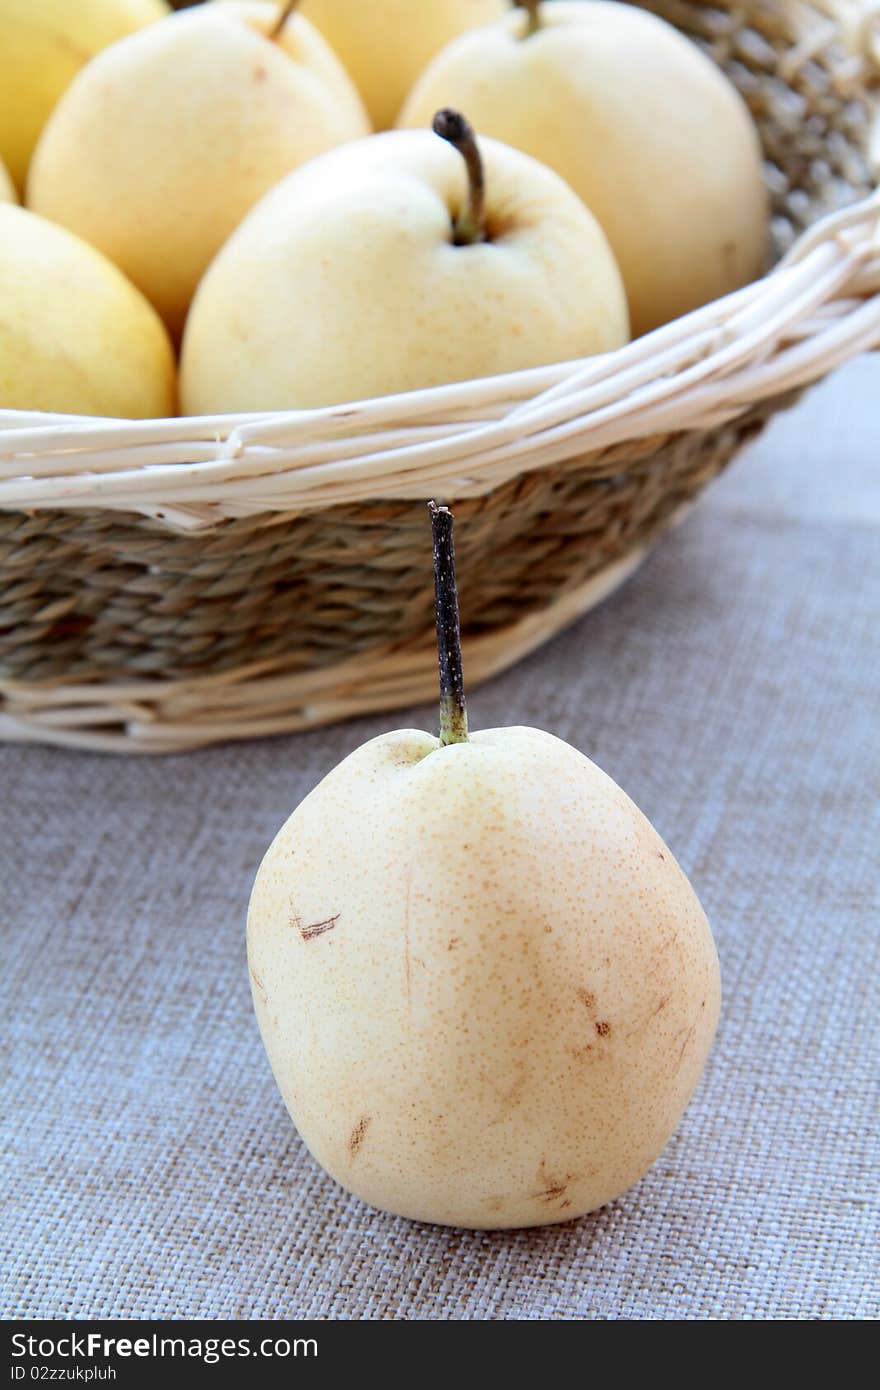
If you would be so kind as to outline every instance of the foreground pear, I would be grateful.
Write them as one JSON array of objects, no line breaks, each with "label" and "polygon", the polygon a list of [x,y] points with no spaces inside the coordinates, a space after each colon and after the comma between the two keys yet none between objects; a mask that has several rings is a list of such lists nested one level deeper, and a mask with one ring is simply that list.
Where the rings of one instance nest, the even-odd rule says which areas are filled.
[{"label": "foreground pear", "polygon": [[497,20],[508,8],[507,0],[302,0],[301,11],[324,35],[347,67],[362,95],[375,128],[383,129],[392,125],[410,88],[428,61],[450,41],[467,30]]},{"label": "foreground pear", "polygon": [[114,265],[74,235],[21,208],[0,204],[0,408],[120,417],[164,417],[175,412],[175,363],[169,336],[155,311]]},{"label": "foreground pear", "polygon": [[101,49],[169,13],[165,0],[0,0],[0,153],[22,193],[31,156],[43,127],[60,97],[81,68]]},{"label": "foreground pear", "polygon": [[271,3],[230,1],[180,13],[105,50],[78,76],[55,111],[35,153],[28,184],[27,204],[93,243],[120,266],[155,305],[178,337],[195,287],[217,250],[261,195],[294,167],[337,144],[363,136],[370,128],[356,90],[326,43],[305,20],[293,14],[274,35],[285,8]]},{"label": "foreground pear", "polygon": [[407,100],[398,122],[403,127],[426,126],[438,105],[460,106],[482,132],[519,148],[552,166],[587,203],[605,230],[625,279],[634,334],[641,334],[758,277],[764,271],[768,242],[768,208],[758,136],[741,96],[711,60],[673,27],[642,9],[601,0],[556,0],[551,4],[528,4],[498,23],[458,38],[429,65]]},{"label": "foreground pear", "polygon": [[341,1184],[373,1206],[414,1219],[473,1228],[539,1225],[578,1217],[615,1198],[645,1173],[667,1143],[700,1077],[715,1032],[720,1000],[718,963],[709,927],[692,887],[659,836],[621,789],[591,761],[551,734],[524,727],[467,733],[451,572],[451,519],[445,509],[434,509],[442,695],[440,739],[416,730],[396,730],[359,747],[306,797],[277,835],[256,876],[248,916],[248,955],[254,1005],[268,1057],[290,1114],[315,1159]]},{"label": "foreground pear", "polygon": [[224,246],[199,287],[186,327],[181,364],[182,405],[186,414],[321,406],[500,373],[617,348],[628,338],[627,310],[620,275],[603,233],[580,201],[554,173],[521,153],[488,140],[478,142],[459,113],[443,112],[436,117],[443,140],[428,132],[391,132],[335,150],[286,179],[261,202]]}]

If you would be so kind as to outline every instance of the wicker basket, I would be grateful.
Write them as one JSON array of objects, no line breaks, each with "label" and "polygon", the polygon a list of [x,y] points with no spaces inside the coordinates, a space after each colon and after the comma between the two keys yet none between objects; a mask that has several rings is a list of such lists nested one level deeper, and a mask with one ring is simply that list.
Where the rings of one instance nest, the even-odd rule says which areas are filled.
[{"label": "wicker basket", "polygon": [[431,697],[436,684],[427,498],[436,494],[455,504],[467,676],[471,684],[512,663],[604,596],[634,569],[656,536],[762,425],[807,386],[855,353],[880,344],[880,197],[873,195],[869,159],[878,8],[850,1],[749,0],[726,6],[689,0],[657,0],[649,5],[705,46],[742,91],[761,130],[774,209],[775,267],[764,279],[603,357],[342,407],[287,414],[130,422],[0,412],[0,735],[98,749],[160,752],[300,728]]}]

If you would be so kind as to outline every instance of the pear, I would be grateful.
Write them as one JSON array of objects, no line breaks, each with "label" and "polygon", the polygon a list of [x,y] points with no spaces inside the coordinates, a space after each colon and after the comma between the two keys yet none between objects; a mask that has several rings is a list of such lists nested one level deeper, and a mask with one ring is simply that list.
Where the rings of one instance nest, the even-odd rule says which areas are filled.
[{"label": "pear", "polygon": [[376,130],[392,126],[410,88],[428,61],[453,38],[469,29],[490,23],[500,17],[508,7],[507,0],[303,0],[300,11],[322,32],[347,67],[361,93]]},{"label": "pear", "polygon": [[634,335],[638,335],[745,284],[764,272],[768,243],[768,207],[758,135],[742,98],[713,62],[673,27],[642,9],[601,0],[554,0],[553,4],[530,3],[496,24],[459,37],[439,54],[420,77],[399,116],[400,127],[426,126],[439,105],[461,106],[482,132],[519,148],[552,166],[586,202],[605,230],[625,278]]},{"label": "pear", "polygon": [[0,0],[0,156],[6,163],[18,187],[23,192],[31,155],[43,128],[59,98],[82,66],[104,47],[169,13],[165,0]]},{"label": "pear", "polygon": [[428,132],[390,132],[329,153],[286,179],[258,205],[218,255],[199,287],[186,328],[181,363],[182,405],[189,414],[320,406],[498,373],[617,348],[628,338],[627,310],[620,275],[602,232],[582,203],[554,173],[519,152],[475,136],[459,113],[443,112],[434,125],[443,140]]},{"label": "pear", "polygon": [[175,361],[169,337],[155,310],[113,264],[75,235],[18,206],[0,204],[0,408],[120,417],[164,417],[175,412]]},{"label": "pear", "polygon": [[0,202],[17,202],[16,191],[4,164],[0,160]]},{"label": "pear", "polygon": [[32,162],[27,195],[28,206],[75,231],[115,261],[158,308],[175,337],[179,335],[195,286],[220,246],[262,194],[294,167],[333,146],[366,135],[370,126],[356,91],[324,39],[300,16],[286,17],[286,8],[259,0],[230,2],[180,13],[105,50],[76,78],[46,127]]},{"label": "pear", "polygon": [[270,1064],[294,1123],[316,1160],[342,1185],[375,1207],[410,1218],[472,1228],[532,1226],[572,1219],[614,1199],[646,1172],[671,1136],[705,1066],[721,1003],[718,961],[709,927],[694,891],[658,834],[623,791],[583,754],[545,731],[513,727],[468,734],[462,683],[449,511],[433,506],[441,680],[440,737],[407,728],[375,738],[350,755],[307,796],[278,833],[259,868],[249,904],[247,939],[253,1001]]}]

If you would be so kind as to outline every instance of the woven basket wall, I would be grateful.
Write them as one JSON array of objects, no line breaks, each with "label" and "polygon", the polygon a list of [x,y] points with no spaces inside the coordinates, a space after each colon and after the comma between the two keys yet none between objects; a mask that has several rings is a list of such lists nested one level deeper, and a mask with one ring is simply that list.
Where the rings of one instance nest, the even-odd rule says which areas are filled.
[{"label": "woven basket wall", "polygon": [[869,158],[877,7],[757,0],[727,6],[687,0],[656,0],[648,5],[706,47],[743,93],[761,130],[773,203],[776,268],[761,281],[605,357],[345,407],[297,414],[151,422],[112,422],[0,412],[0,737],[153,753],[304,727],[432,696],[436,685],[427,498],[435,494],[455,506],[467,678],[471,685],[514,661],[601,598],[632,571],[656,536],[764,424],[809,384],[858,351],[880,344],[880,248]]}]

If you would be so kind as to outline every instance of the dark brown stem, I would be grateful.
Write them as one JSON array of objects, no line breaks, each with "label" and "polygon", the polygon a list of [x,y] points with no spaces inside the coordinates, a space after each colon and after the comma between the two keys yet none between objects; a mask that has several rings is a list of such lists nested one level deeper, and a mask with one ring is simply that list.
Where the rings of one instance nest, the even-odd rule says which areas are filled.
[{"label": "dark brown stem", "polygon": [[279,39],[284,28],[288,20],[298,6],[301,0],[288,0],[281,7],[278,17],[269,31],[267,36],[270,40],[275,41]]},{"label": "dark brown stem", "polygon": [[527,12],[528,22],[524,37],[529,37],[537,32],[541,27],[540,12],[540,0],[515,0],[519,7]]},{"label": "dark brown stem", "polygon": [[468,197],[454,221],[454,240],[456,245],[467,245],[485,241],[485,186],[483,165],[474,132],[466,118],[458,111],[445,107],[436,113],[433,120],[433,129],[436,134],[451,144],[463,156],[468,176]]},{"label": "dark brown stem", "polygon": [[463,680],[459,612],[455,568],[453,533],[453,514],[445,505],[430,501],[429,506],[433,537],[433,557],[435,588],[435,609],[440,679],[440,729],[439,740],[441,746],[469,741]]}]

